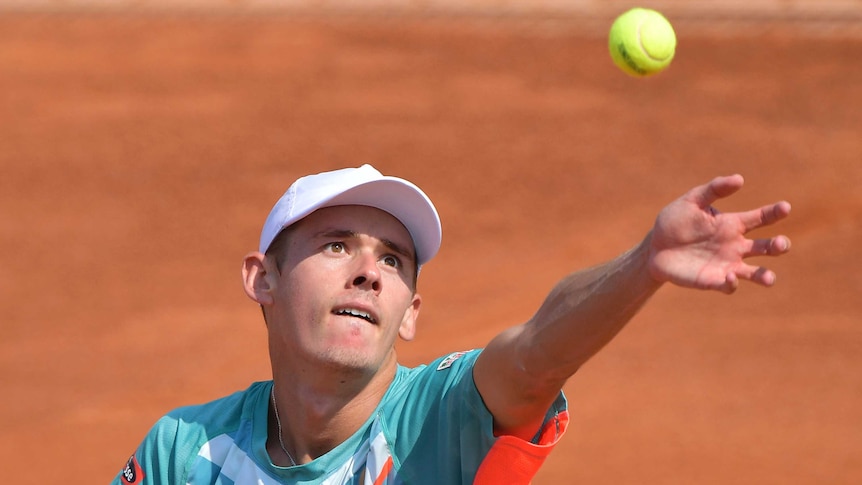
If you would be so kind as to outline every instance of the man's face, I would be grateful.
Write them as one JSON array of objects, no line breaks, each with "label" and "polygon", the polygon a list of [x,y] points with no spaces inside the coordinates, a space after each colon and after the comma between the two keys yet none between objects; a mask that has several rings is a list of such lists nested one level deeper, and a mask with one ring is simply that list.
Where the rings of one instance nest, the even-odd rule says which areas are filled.
[{"label": "man's face", "polygon": [[275,267],[275,258],[266,257],[267,271],[274,278],[273,303],[267,310],[271,354],[276,365],[290,365],[292,369],[322,365],[349,372],[374,373],[385,363],[394,363],[394,343],[398,335],[407,340],[412,339],[421,299],[414,291],[415,255],[413,242],[407,230],[396,218],[379,209],[363,206],[337,206],[319,209],[292,226],[281,258],[283,262],[280,272]]}]

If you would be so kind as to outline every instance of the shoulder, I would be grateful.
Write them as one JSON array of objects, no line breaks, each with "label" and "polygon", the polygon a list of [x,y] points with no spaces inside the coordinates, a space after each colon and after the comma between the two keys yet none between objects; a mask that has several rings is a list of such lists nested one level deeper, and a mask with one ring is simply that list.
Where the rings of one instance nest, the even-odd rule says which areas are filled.
[{"label": "shoulder", "polygon": [[[122,471],[118,474],[113,483],[136,483],[163,484],[186,483],[193,465],[201,450],[207,447],[207,453],[213,453],[213,442],[218,441],[217,445],[223,442],[222,437],[242,435],[241,427],[250,435],[249,427],[255,412],[268,405],[268,394],[273,382],[255,382],[249,388],[206,403],[177,408],[160,418],[150,429]],[[214,466],[204,466],[203,470],[212,470]]]},{"label": "shoulder", "polygon": [[399,378],[407,383],[414,384],[419,380],[425,383],[434,382],[443,384],[447,383],[452,384],[460,381],[466,376],[472,378],[472,369],[477,357],[481,354],[481,349],[468,350],[453,352],[438,358],[426,365],[422,365],[414,368],[401,368]]},{"label": "shoulder", "polygon": [[397,415],[402,409],[424,409],[426,413],[445,409],[452,406],[466,406],[473,407],[476,403],[478,396],[473,379],[472,368],[481,350],[474,349],[447,354],[427,364],[412,368],[401,367],[388,393],[384,396],[382,404],[389,413]]},{"label": "shoulder", "polygon": [[210,427],[219,427],[239,417],[263,396],[266,396],[271,386],[271,382],[255,382],[248,388],[206,403],[180,407],[173,410],[160,420],[169,423],[173,422],[182,423],[193,423],[204,424]]},{"label": "shoulder", "polygon": [[261,398],[265,399],[266,394],[271,386],[271,382],[256,382],[246,389],[206,403],[179,407],[164,415],[152,426],[132,458],[140,466],[142,475],[151,478],[145,483],[179,483],[184,481],[192,462],[203,446],[215,437],[227,434],[234,434],[244,423],[249,421],[255,405]]},{"label": "shoulder", "polygon": [[447,370],[455,366],[456,369],[469,367],[471,368],[479,354],[481,353],[481,349],[473,349],[471,350],[454,352],[439,358],[433,362],[429,367],[433,368],[437,371]]}]

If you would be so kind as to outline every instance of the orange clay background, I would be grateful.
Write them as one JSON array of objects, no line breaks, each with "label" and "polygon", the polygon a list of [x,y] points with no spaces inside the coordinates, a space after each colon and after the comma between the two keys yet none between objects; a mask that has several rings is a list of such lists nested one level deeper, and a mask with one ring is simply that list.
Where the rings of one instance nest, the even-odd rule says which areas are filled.
[{"label": "orange clay background", "polygon": [[862,41],[858,23],[833,32],[795,20],[716,25],[694,18],[674,19],[680,41],[672,68],[652,79],[631,79],[611,65],[604,35],[611,18],[518,19],[490,16],[337,15],[50,13],[0,14],[0,386],[0,483],[108,483],[159,416],[176,406],[211,400],[270,377],[264,327],[258,308],[241,292],[239,270],[243,254],[256,248],[260,227],[272,204],[293,179],[303,174],[365,163],[416,182],[434,199],[443,218],[444,242],[438,257],[423,269],[419,285],[424,301],[417,340],[398,346],[402,363],[413,366],[449,352],[482,346],[501,329],[527,320],[554,283],[567,272],[606,260],[639,242],[659,209],[689,188],[720,174],[743,173],[748,183],[737,196],[717,204],[722,211],[745,209],[787,198],[794,206],[790,220],[754,236],[783,232],[792,238],[793,250],[786,258],[762,260],[780,276],[772,290],[744,284],[734,296],[665,287],[623,333],[568,382],[572,426],[536,479],[535,484],[849,484],[862,482],[862,113]]}]

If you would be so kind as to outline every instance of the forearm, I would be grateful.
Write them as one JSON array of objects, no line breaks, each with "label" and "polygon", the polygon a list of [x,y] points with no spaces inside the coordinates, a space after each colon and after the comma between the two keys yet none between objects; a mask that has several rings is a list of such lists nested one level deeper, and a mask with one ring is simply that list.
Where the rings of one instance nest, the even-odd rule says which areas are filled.
[{"label": "forearm", "polygon": [[640,245],[609,262],[571,274],[559,282],[550,293],[535,315],[525,324],[508,329],[489,343],[476,365],[474,376],[476,384],[495,420],[498,431],[527,438],[534,432],[546,410],[568,378],[590,358],[611,341],[662,284],[651,277],[647,266],[650,239],[648,236]]},{"label": "forearm", "polygon": [[548,381],[551,385],[558,382],[562,383],[617,335],[651,296],[657,291],[661,284],[651,277],[648,268],[649,236],[642,243],[611,261],[567,276],[556,285],[534,316],[524,325],[522,333],[515,344],[516,359],[527,375],[538,381]]}]

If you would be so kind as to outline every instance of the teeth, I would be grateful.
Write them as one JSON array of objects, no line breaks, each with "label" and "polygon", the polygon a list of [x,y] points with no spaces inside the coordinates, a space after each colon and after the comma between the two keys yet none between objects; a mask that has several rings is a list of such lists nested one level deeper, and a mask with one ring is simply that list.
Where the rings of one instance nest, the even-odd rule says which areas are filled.
[{"label": "teeth", "polygon": [[372,317],[368,313],[353,309],[344,309],[336,312],[341,315],[348,315],[364,319],[368,321],[373,323]]}]

